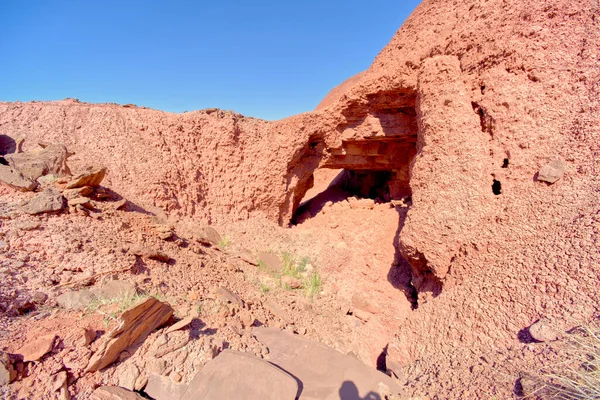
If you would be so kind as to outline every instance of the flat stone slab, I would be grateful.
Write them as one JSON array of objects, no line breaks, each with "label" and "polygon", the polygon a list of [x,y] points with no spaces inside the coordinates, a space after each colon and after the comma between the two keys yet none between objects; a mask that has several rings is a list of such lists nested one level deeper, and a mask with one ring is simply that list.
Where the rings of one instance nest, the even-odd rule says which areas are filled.
[{"label": "flat stone slab", "polygon": [[384,395],[402,395],[403,390],[393,379],[351,356],[340,353],[320,343],[273,328],[258,327],[253,329],[253,333],[257,340],[269,348],[269,361],[292,375],[300,381],[301,390],[299,400],[334,400],[384,398]]},{"label": "flat stone slab", "polygon": [[229,350],[225,350],[214,359],[208,362],[189,384],[187,389],[181,398],[187,400],[235,400],[239,399],[250,400],[295,400],[298,392],[298,383],[292,376],[268,362],[247,354]]}]

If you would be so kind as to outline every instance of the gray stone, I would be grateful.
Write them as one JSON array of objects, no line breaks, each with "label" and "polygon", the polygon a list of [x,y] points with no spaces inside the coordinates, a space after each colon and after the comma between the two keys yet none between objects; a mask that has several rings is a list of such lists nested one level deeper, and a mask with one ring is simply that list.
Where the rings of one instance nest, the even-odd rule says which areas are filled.
[{"label": "gray stone", "polygon": [[269,348],[269,361],[297,378],[301,384],[300,400],[324,400],[360,398],[384,398],[384,395],[402,395],[402,388],[390,377],[366,365],[354,357],[340,353],[322,344],[278,329],[261,327],[252,329],[257,341]]},{"label": "gray stone", "polygon": [[189,384],[181,399],[192,400],[213,400],[234,399],[257,400],[294,400],[298,393],[298,385],[294,377],[265,361],[247,354],[229,350],[225,350],[214,359],[208,362]]},{"label": "gray stone", "polygon": [[80,291],[73,291],[64,293],[57,297],[56,301],[62,308],[69,309],[82,310],[88,307],[95,298],[95,297],[89,290],[85,289]]},{"label": "gray stone", "polygon": [[543,181],[552,184],[559,180],[563,177],[565,170],[565,164],[560,160],[556,159],[551,161],[547,164],[541,167],[538,173],[538,181]]},{"label": "gray stone", "polygon": [[22,207],[22,211],[28,214],[34,215],[44,213],[62,211],[65,207],[65,200],[58,190],[51,188],[45,190],[33,198]]}]

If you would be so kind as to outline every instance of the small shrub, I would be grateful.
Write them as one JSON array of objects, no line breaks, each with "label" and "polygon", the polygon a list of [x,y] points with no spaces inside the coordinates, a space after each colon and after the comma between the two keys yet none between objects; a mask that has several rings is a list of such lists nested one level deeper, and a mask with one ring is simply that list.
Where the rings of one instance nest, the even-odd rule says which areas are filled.
[{"label": "small shrub", "polygon": [[218,245],[221,249],[226,249],[231,243],[229,238],[225,235],[223,235]]},{"label": "small shrub", "polygon": [[306,291],[306,297],[313,298],[315,294],[320,293],[322,286],[322,280],[320,275],[317,271],[313,271],[312,273],[307,276],[303,283]]}]

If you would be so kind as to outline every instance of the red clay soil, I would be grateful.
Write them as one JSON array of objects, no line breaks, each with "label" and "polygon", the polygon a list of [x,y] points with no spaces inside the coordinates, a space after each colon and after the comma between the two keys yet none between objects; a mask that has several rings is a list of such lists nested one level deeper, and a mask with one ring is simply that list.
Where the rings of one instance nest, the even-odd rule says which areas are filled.
[{"label": "red clay soil", "polygon": [[[369,69],[335,88],[314,111],[271,123],[216,109],[177,114],[114,104],[91,105],[72,100],[47,103],[0,103],[0,134],[25,138],[24,150],[33,149],[38,142],[63,143],[74,154],[67,162],[74,174],[90,164],[106,165],[109,172],[102,184],[131,201],[131,212],[109,214],[101,221],[73,215],[45,217],[18,216],[1,224],[8,250],[3,256],[12,279],[2,281],[2,345],[9,353],[24,344],[28,329],[61,330],[59,321],[81,321],[80,316],[52,310],[46,318],[12,317],[9,306],[39,289],[54,298],[64,290],[56,285],[78,276],[129,265],[136,260],[119,250],[127,242],[163,248],[176,262],[173,266],[152,261],[132,278],[148,293],[160,289],[179,307],[195,308],[198,301],[209,301],[213,286],[225,285],[257,306],[260,323],[284,327],[331,345],[396,375],[409,395],[431,398],[504,398],[518,396],[518,374],[553,361],[558,344],[532,343],[526,329],[543,316],[565,329],[598,314],[600,266],[600,100],[600,13],[597,2],[472,0],[460,2],[426,0],[417,7]],[[300,293],[283,290],[266,274],[235,257],[242,254],[255,261],[263,251],[308,256],[323,278],[323,291],[309,303]],[[149,232],[156,221],[172,225],[183,239],[196,225],[211,223],[231,242],[224,254],[162,241]],[[233,332],[245,328],[240,318],[218,313],[202,315],[202,323],[223,337],[190,346],[200,360],[215,341],[241,337],[239,347],[264,355],[249,334]],[[62,356],[57,348],[51,360],[35,365],[29,380],[10,384],[24,396],[30,385],[42,387]],[[118,384],[118,367],[91,377],[82,373],[70,390],[81,398],[87,384]],[[541,180],[539,169],[554,159],[565,165],[563,177],[551,185]],[[2,189],[0,200],[7,206],[33,194]],[[130,364],[149,372],[147,349],[135,353]],[[183,364],[175,378],[186,382],[200,365]],[[288,317],[275,316],[267,300],[277,301]],[[40,222],[41,232],[18,228],[26,221]],[[348,173],[327,188],[335,173],[321,171],[345,169]],[[171,359],[160,373],[170,375]],[[101,325],[101,317],[84,322]],[[151,348],[158,335],[143,345]],[[300,203],[321,192],[312,202]],[[132,279],[129,272],[117,277]]]}]

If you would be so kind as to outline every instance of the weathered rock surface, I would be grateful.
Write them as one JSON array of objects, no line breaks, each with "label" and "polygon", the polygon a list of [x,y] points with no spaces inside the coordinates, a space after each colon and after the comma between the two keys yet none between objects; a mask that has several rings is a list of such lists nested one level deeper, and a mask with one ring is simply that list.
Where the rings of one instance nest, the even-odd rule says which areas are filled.
[{"label": "weathered rock surface", "polygon": [[45,355],[52,350],[56,334],[48,334],[34,339],[17,350],[15,353],[23,356],[23,362],[34,361],[38,361]]},{"label": "weathered rock surface", "polygon": [[443,279],[450,268],[451,261],[457,254],[462,244],[470,242],[470,236],[486,213],[484,205],[492,199],[491,188],[492,180],[488,178],[487,163],[488,153],[487,149],[488,133],[482,132],[477,114],[473,112],[470,95],[457,56],[439,56],[429,58],[422,63],[417,90],[416,108],[419,127],[419,139],[417,143],[417,154],[411,168],[411,184],[413,206],[408,213],[400,237],[401,251],[418,274],[433,273],[438,279]]},{"label": "weathered rock surface", "polygon": [[402,389],[388,376],[368,366],[351,356],[342,354],[320,343],[273,328],[261,328],[253,328],[253,333],[257,340],[269,348],[269,361],[295,377],[300,383],[300,394],[299,399],[312,399],[317,400],[355,398],[375,398],[382,397],[380,393],[384,387],[388,393],[396,395],[402,394]]},{"label": "weathered rock surface", "polygon": [[21,207],[22,211],[28,214],[34,215],[39,214],[53,212],[59,212],[65,208],[65,199],[57,189],[49,188],[34,197]]},{"label": "weathered rock surface", "polygon": [[1,182],[16,190],[23,191],[33,191],[38,185],[36,181],[29,179],[25,178],[21,173],[12,169],[10,166],[0,165],[0,182]]},{"label": "weathered rock surface", "polygon": [[65,163],[68,156],[67,148],[61,144],[53,144],[49,145],[43,145],[42,148],[37,149],[21,153],[14,153],[3,156],[8,162],[10,167],[22,174],[25,178],[34,181],[43,176],[49,174],[61,174],[67,171]]},{"label": "weathered rock surface", "polygon": [[154,400],[176,400],[180,399],[183,400],[187,398],[183,396],[189,385],[175,383],[168,377],[154,374],[150,374],[147,384],[143,391]]},{"label": "weathered rock surface", "polygon": [[159,301],[155,298],[151,297],[142,303],[124,312],[121,317],[121,322],[118,328],[109,333],[105,341],[89,361],[86,371],[93,372],[104,368],[118,359],[121,352],[131,345],[142,341],[153,331],[166,323],[171,318],[173,311],[170,305]]},{"label": "weathered rock surface", "polygon": [[189,384],[181,399],[198,400],[244,399],[253,400],[292,400],[296,398],[298,391],[298,385],[294,377],[265,361],[247,354],[229,350],[225,350],[214,359],[207,363]]},{"label": "weathered rock surface", "polygon": [[96,297],[87,289],[82,289],[84,290],[66,292],[58,296],[56,300],[58,305],[66,309],[78,309],[82,310],[89,306]]},{"label": "weathered rock surface", "polygon": [[6,353],[0,350],[0,386],[5,385],[11,382],[16,378],[17,374],[12,362],[11,357]]},{"label": "weathered rock surface", "polygon": [[96,187],[100,185],[105,176],[107,171],[107,167],[90,167],[84,172],[79,174],[66,184],[65,189],[71,189],[80,188],[88,186],[91,187]]},{"label": "weathered rock surface", "polygon": [[213,246],[219,245],[221,241],[221,237],[219,233],[218,233],[216,229],[210,226],[204,227],[196,233],[196,239],[204,244],[211,245],[215,245]]},{"label": "weathered rock surface", "polygon": [[98,388],[94,391],[90,397],[90,400],[143,400],[143,397],[136,393],[120,387],[112,386],[103,386]]},{"label": "weathered rock surface", "polygon": [[168,262],[171,258],[169,256],[159,251],[153,249],[138,245],[131,245],[128,249],[128,253],[149,259],[153,259],[164,262]]}]

